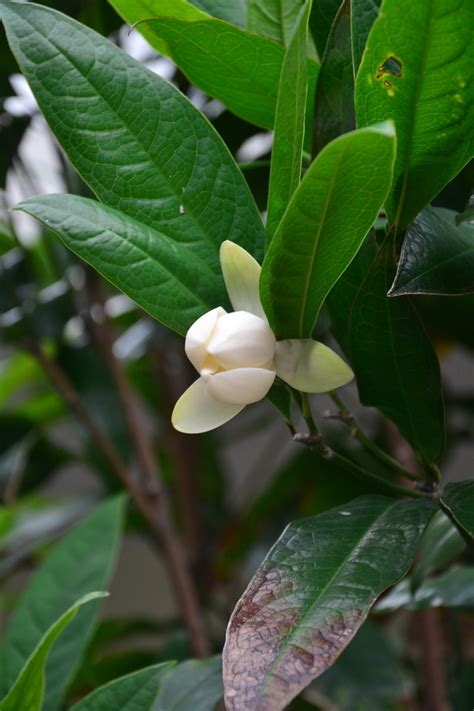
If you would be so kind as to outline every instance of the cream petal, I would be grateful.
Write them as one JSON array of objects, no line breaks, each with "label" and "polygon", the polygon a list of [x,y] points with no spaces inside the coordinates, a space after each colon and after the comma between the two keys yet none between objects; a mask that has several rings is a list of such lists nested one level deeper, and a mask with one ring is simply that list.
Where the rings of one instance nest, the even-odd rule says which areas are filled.
[{"label": "cream petal", "polygon": [[185,344],[185,351],[189,359],[198,372],[200,372],[207,357],[207,344],[219,316],[226,314],[226,312],[222,307],[218,307],[202,315],[189,329],[186,335]]},{"label": "cream petal", "polygon": [[311,393],[327,392],[347,384],[353,379],[354,375],[349,366],[331,349],[319,342],[309,339],[291,339],[277,342],[274,362],[277,375],[291,386],[299,391]]},{"label": "cream petal", "polygon": [[238,311],[220,317],[217,322],[207,345],[207,351],[225,369],[240,367],[259,367],[273,359],[276,343],[274,335],[266,321],[248,312]]},{"label": "cream petal", "polygon": [[227,403],[231,403],[236,406],[242,406],[256,402],[264,398],[275,380],[275,371],[261,368],[236,368],[236,369],[220,372],[210,376],[207,380],[207,386],[209,394],[217,400]]},{"label": "cream petal", "polygon": [[227,240],[221,244],[220,253],[220,263],[229,298],[235,311],[246,311],[267,320],[260,300],[259,289],[259,283],[261,268],[257,261],[244,249],[231,241]]},{"label": "cream petal", "polygon": [[209,393],[204,378],[198,378],[183,394],[175,405],[171,418],[173,426],[178,431],[189,434],[194,434],[206,432],[225,424],[243,409],[244,405],[231,404],[216,400]]}]

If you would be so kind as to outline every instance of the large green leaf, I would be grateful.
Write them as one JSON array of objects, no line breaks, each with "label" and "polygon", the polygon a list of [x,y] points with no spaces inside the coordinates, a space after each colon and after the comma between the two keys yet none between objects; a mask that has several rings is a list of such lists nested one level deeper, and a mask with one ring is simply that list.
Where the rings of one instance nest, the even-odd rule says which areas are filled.
[{"label": "large green leaf", "polygon": [[354,85],[351,40],[351,0],[344,0],[333,23],[322,59],[320,71],[316,88],[314,122],[314,150],[317,154],[325,145],[338,136],[348,132],[355,128],[354,96]]},{"label": "large green leaf", "polygon": [[[61,633],[71,622],[81,606],[93,600],[103,597],[107,593],[92,592],[78,600],[67,610],[49,627],[41,638],[31,654],[27,659],[16,680],[5,698],[0,701],[0,711],[42,711],[45,689],[45,668],[48,657],[56,640]],[[52,707],[46,701],[45,706],[49,711]]]},{"label": "large green leaf", "polygon": [[351,21],[352,49],[354,72],[356,75],[369,34],[369,33],[374,22],[378,15],[380,6],[382,0],[351,0]]},{"label": "large green leaf", "polygon": [[327,294],[355,256],[366,234],[375,220],[388,192],[391,183],[395,144],[393,128],[389,123],[345,134],[327,145],[309,168],[294,195],[274,236],[264,261],[260,283],[262,302],[270,322],[278,338],[307,337],[311,334],[320,309]]},{"label": "large green leaf", "polygon": [[466,481],[448,484],[443,492],[441,499],[443,505],[450,513],[452,517],[461,528],[474,540],[474,479]]},{"label": "large green leaf", "polygon": [[377,407],[395,423],[417,452],[428,462],[438,461],[444,450],[445,443],[443,402],[438,361],[410,297],[390,298],[386,296],[395,271],[391,241],[387,238],[379,250],[372,234],[367,239],[357,257],[332,291],[328,301],[334,334],[348,357],[356,376],[360,398],[364,405]]},{"label": "large green leaf", "polygon": [[451,0],[384,0],[380,13],[372,28],[357,76],[356,89],[356,109],[358,125],[363,126],[387,119],[395,120],[397,132],[397,153],[393,188],[386,204],[389,220],[403,229],[429,201],[461,170],[473,154],[474,84],[470,79],[472,68],[472,38],[474,30],[474,17],[471,0],[460,0],[454,6]]},{"label": "large green leaf", "polygon": [[[246,0],[191,0],[194,5],[213,16],[241,26],[246,26],[247,13]],[[173,0],[174,4],[177,1]]]},{"label": "large green leaf", "polygon": [[214,711],[217,703],[223,696],[222,673],[222,665],[220,655],[204,660],[191,660],[181,663],[169,672],[160,687],[154,706],[152,711],[203,711]]},{"label": "large green leaf", "polygon": [[[221,242],[226,239],[238,242],[253,254],[257,241],[263,241],[263,226],[255,204],[239,170],[221,139],[203,115],[173,86],[131,58],[110,42],[86,27],[51,9],[29,3],[14,3],[0,0],[0,12],[11,48],[38,101],[44,115],[77,170],[102,201],[181,243],[214,271],[223,291],[218,255]],[[161,297],[158,283],[154,297],[158,301]],[[196,272],[196,284],[201,280]]]},{"label": "large green leaf", "polygon": [[[0,651],[0,694],[5,694],[16,678],[32,651],[52,624],[78,597],[94,589],[107,587],[114,567],[123,520],[124,498],[120,496],[105,502],[62,539],[54,548],[39,568],[20,600],[5,633]],[[91,634],[97,617],[98,608],[95,604],[83,609],[74,621],[63,634],[50,655],[46,670],[46,709],[53,711],[59,707],[63,695],[78,665]]]},{"label": "large green leaf", "polygon": [[267,222],[267,239],[271,239],[300,180],[301,174],[303,142],[304,138],[306,105],[308,90],[307,45],[308,21],[311,4],[309,1],[301,11],[293,36],[286,52],[280,75],[275,123],[275,129],[271,163]]},{"label": "large green leaf", "polygon": [[425,580],[415,589],[409,579],[403,580],[385,597],[379,603],[376,608],[376,612],[380,614],[391,613],[401,609],[410,610],[428,609],[440,607],[474,609],[474,566],[456,565],[439,575],[431,577]]},{"label": "large green leaf", "polygon": [[342,0],[314,0],[311,12],[310,23],[311,32],[314,39],[318,54],[321,58],[324,53],[326,45],[331,29],[333,23],[341,4]]},{"label": "large green leaf", "polygon": [[[38,219],[47,227],[57,233],[67,246],[158,320],[183,335],[191,324],[203,313],[220,304],[226,305],[228,301],[226,294],[215,288],[216,278],[208,266],[204,264],[184,245],[116,210],[89,199],[70,195],[55,194],[31,198],[18,205],[19,209]],[[160,298],[156,299],[156,291],[159,286]]]},{"label": "large green leaf", "polygon": [[279,710],[284,708],[298,692],[330,666],[352,639],[378,596],[402,577],[410,565],[424,530],[434,510],[433,503],[426,501],[409,502],[374,496],[364,496],[336,509],[291,524],[272,548],[237,605],[229,623],[224,651],[224,681],[228,711]]},{"label": "large green leaf", "polygon": [[445,209],[428,207],[419,214],[409,228],[403,243],[395,279],[388,294],[394,296],[409,294],[460,294],[474,292],[474,227],[468,223],[456,225],[455,219],[458,213]]},{"label": "large green leaf", "polygon": [[292,32],[296,22],[299,13],[305,0],[249,0],[247,26],[250,31],[260,35],[271,37],[286,46],[290,43]]},{"label": "large green leaf", "polygon": [[159,689],[165,676],[174,666],[175,662],[166,662],[145,668],[114,680],[105,685],[100,687],[73,706],[71,711],[151,711]]}]

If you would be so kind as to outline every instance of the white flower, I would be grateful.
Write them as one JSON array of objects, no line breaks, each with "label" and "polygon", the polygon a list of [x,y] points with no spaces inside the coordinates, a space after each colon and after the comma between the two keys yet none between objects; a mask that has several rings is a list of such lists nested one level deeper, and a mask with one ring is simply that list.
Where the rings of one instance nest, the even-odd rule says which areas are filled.
[{"label": "white flower", "polygon": [[277,342],[267,320],[260,301],[259,290],[260,266],[250,254],[234,243],[226,241],[221,245],[220,256],[221,266],[228,294],[235,311],[229,314],[220,306],[204,314],[190,328],[186,336],[185,349],[187,356],[201,376],[179,399],[172,414],[172,423],[177,430],[187,433],[198,433],[208,431],[222,425],[237,414],[247,405],[263,399],[271,388],[276,375],[296,389],[310,393],[330,391],[351,381],[353,377],[352,371],[340,357],[324,344],[308,339],[291,339]]}]

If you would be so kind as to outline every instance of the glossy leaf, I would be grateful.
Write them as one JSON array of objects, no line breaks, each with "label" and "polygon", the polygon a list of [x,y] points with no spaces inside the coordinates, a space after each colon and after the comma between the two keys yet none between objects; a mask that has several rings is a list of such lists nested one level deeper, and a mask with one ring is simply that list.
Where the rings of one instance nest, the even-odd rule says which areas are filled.
[{"label": "glossy leaf", "polygon": [[319,57],[323,56],[332,25],[340,7],[342,0],[314,0],[311,13],[310,22],[310,26],[311,30]]},{"label": "glossy leaf", "polygon": [[263,35],[272,38],[285,46],[289,45],[296,22],[299,13],[304,4],[305,0],[249,0],[248,7],[248,17],[247,24],[250,31],[259,35]]},{"label": "glossy leaf", "polygon": [[156,697],[164,678],[168,674],[175,664],[174,662],[167,662],[145,668],[114,680],[100,687],[73,706],[71,711],[151,711]]},{"label": "glossy leaf", "polygon": [[227,709],[231,711],[278,711],[284,708],[298,692],[330,666],[355,635],[377,597],[404,575],[412,560],[424,530],[434,510],[433,504],[427,501],[407,502],[375,496],[360,497],[342,507],[290,524],[271,550],[238,603],[229,623],[224,651],[224,681]]},{"label": "glossy leaf", "polygon": [[300,180],[301,174],[303,142],[304,138],[306,105],[308,90],[307,45],[308,22],[311,3],[307,2],[297,21],[293,36],[288,46],[282,67],[279,83],[271,164],[267,220],[267,239],[271,239]]},{"label": "glossy leaf", "polygon": [[457,225],[461,225],[462,224],[467,223],[474,226],[474,195],[471,195],[469,199],[468,203],[464,211],[456,216],[455,220]]},{"label": "glossy leaf", "polygon": [[[120,496],[107,501],[67,534],[54,548],[37,571],[19,601],[3,638],[0,653],[0,694],[4,694],[13,683],[32,651],[60,613],[68,609],[78,596],[90,592],[93,588],[107,587],[114,567],[123,520],[124,498]],[[92,632],[97,617],[98,607],[95,603],[83,609],[74,621],[61,636],[50,655],[46,670],[46,693],[45,708],[52,711],[58,708],[65,690],[75,671]]]},{"label": "glossy leaf", "polygon": [[[228,300],[221,277],[215,274],[186,246],[171,239],[165,235],[117,210],[88,199],[70,195],[57,194],[34,197],[22,202],[16,208],[36,218],[59,236],[65,245],[157,319],[179,333],[185,334],[190,325],[202,314],[219,304],[228,305]],[[157,288],[161,295],[157,299]]]},{"label": "glossy leaf", "polygon": [[[30,3],[12,3],[0,0],[0,11],[10,46],[28,81],[46,119],[77,170],[102,201],[179,242],[220,276],[218,255],[220,243],[227,238],[240,244],[252,253],[263,238],[263,227],[255,204],[240,172],[221,139],[201,113],[173,86],[131,58],[110,42],[86,27],[51,9]],[[154,296],[157,301],[161,298],[158,284]]]},{"label": "glossy leaf", "polygon": [[152,711],[202,711],[214,711],[218,702],[223,697],[222,672],[222,665],[220,655],[211,658],[202,660],[191,660],[181,663],[169,672],[161,685]]},{"label": "glossy leaf", "polygon": [[461,528],[474,540],[474,479],[466,481],[448,484],[442,494],[442,504],[448,509],[452,516]]},{"label": "glossy leaf", "polygon": [[394,120],[397,130],[397,152],[393,188],[386,204],[388,219],[402,230],[432,198],[461,170],[473,154],[474,85],[470,78],[472,67],[472,37],[474,29],[474,17],[471,0],[460,0],[454,7],[451,0],[384,0],[380,13],[371,30],[356,81],[356,111],[358,125],[364,126],[388,119]]},{"label": "glossy leaf", "polygon": [[305,337],[310,336],[322,305],[328,293],[355,256],[367,232],[375,220],[391,185],[391,172],[395,146],[393,128],[389,123],[343,135],[327,145],[309,168],[294,195],[276,232],[265,257],[260,284],[262,303],[270,323],[278,339]]},{"label": "glossy leaf", "polygon": [[394,422],[415,450],[428,462],[438,461],[445,447],[444,413],[438,360],[418,315],[409,297],[390,299],[386,295],[393,278],[394,270],[391,242],[388,238],[379,250],[372,235],[368,237],[356,259],[334,288],[328,300],[334,334],[344,350],[355,373],[361,401],[364,405],[377,407]]},{"label": "glossy leaf", "polygon": [[354,97],[354,86],[351,39],[351,0],[344,0],[337,14],[331,29],[323,56],[315,94],[314,137],[314,152],[318,153],[327,143],[343,134],[355,129]]},{"label": "glossy leaf", "polygon": [[444,567],[462,554],[466,548],[466,544],[459,532],[450,520],[442,511],[438,511],[433,518],[427,528],[422,544],[419,557],[413,574],[418,579]]},{"label": "glossy leaf", "polygon": [[[82,605],[98,598],[104,597],[107,593],[92,592],[78,600],[49,627],[41,638],[34,650],[25,663],[12,687],[5,698],[0,701],[0,711],[42,711],[45,688],[45,668],[48,657],[56,640],[61,633],[71,622]],[[49,704],[46,708],[50,709]]]},{"label": "glossy leaf", "polygon": [[356,74],[361,61],[362,55],[372,26],[379,13],[379,10],[382,0],[351,0],[351,20],[352,42],[352,54],[353,58],[354,74]]},{"label": "glossy leaf", "polygon": [[455,225],[456,212],[445,209],[428,207],[419,214],[409,228],[403,243],[395,279],[388,293],[391,297],[406,294],[435,294],[448,295],[474,292],[474,226],[467,224]]}]

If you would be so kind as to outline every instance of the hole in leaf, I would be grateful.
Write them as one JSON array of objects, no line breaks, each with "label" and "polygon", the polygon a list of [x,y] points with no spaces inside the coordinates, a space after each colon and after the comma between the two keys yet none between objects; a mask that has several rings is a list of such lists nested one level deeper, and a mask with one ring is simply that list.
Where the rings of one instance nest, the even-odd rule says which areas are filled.
[{"label": "hole in leaf", "polygon": [[384,74],[390,74],[396,77],[401,77],[403,74],[403,68],[402,64],[400,60],[393,56],[389,56],[383,63],[379,68],[377,72],[376,77],[378,79]]}]

